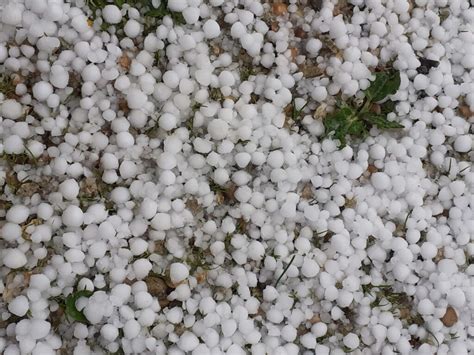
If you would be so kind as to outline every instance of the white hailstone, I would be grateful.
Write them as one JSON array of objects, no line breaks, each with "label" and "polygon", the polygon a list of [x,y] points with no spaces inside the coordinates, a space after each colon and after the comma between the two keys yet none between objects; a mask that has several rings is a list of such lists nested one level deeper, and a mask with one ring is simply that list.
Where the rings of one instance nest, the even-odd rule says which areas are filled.
[{"label": "white hailstone", "polygon": [[418,74],[414,79],[413,83],[416,90],[423,90],[427,89],[430,83],[430,79],[426,75],[420,74]]},{"label": "white hailstone", "polygon": [[79,185],[75,179],[69,179],[62,182],[59,186],[59,190],[63,196],[65,198],[69,200],[73,200],[78,196],[80,189]]},{"label": "white hailstone", "polygon": [[152,269],[152,265],[149,260],[143,259],[137,259],[133,264],[133,270],[138,280],[139,279],[140,280],[146,277],[151,270]]},{"label": "white hailstone", "polygon": [[419,313],[422,315],[430,315],[434,313],[435,307],[433,303],[428,299],[422,299],[418,304],[417,308]]},{"label": "white hailstone", "polygon": [[133,19],[129,19],[125,25],[124,27],[124,31],[127,37],[131,38],[135,38],[136,37],[140,34],[141,30],[141,26],[139,22]]},{"label": "white hailstone", "polygon": [[157,163],[160,168],[164,170],[170,170],[176,167],[177,163],[175,155],[171,153],[167,152],[162,152],[164,153],[161,153],[157,160]]},{"label": "white hailstone", "polygon": [[110,342],[114,341],[118,336],[119,334],[118,328],[111,324],[106,324],[101,328],[100,332],[101,336],[106,340]]},{"label": "white hailstone", "polygon": [[148,242],[142,239],[134,239],[130,244],[130,249],[133,255],[140,255],[144,253],[145,253],[148,248]]},{"label": "white hailstone", "polygon": [[30,324],[30,330],[28,334],[32,339],[36,340],[41,339],[47,336],[48,335],[51,328],[51,324],[48,322],[44,320],[38,319],[32,319]]},{"label": "white hailstone", "polygon": [[70,205],[63,211],[62,218],[62,220],[65,226],[70,227],[77,227],[81,226],[84,220],[84,216],[83,212],[78,206]]},{"label": "white hailstone", "polygon": [[315,277],[319,272],[320,268],[316,261],[312,259],[305,257],[301,269],[301,271],[304,277],[311,278]]},{"label": "white hailstone", "polygon": [[140,324],[134,319],[129,319],[124,325],[123,330],[125,339],[132,339],[136,338],[139,334],[141,329]]},{"label": "white hailstone", "polygon": [[87,82],[92,82],[94,83],[100,80],[101,76],[100,68],[96,65],[92,63],[88,65],[82,70],[81,75],[82,79]]},{"label": "white hailstone", "polygon": [[370,147],[369,152],[370,156],[374,159],[379,160],[384,158],[385,156],[385,149],[382,145],[378,144],[375,144]]},{"label": "white hailstone", "polygon": [[21,224],[27,220],[30,212],[29,208],[23,205],[16,205],[11,207],[8,211],[6,215],[6,219],[7,221],[12,223]]},{"label": "white hailstone", "polygon": [[448,303],[454,307],[458,308],[462,308],[465,305],[466,299],[465,293],[460,288],[456,287],[448,291],[447,300]]},{"label": "white hailstone", "polygon": [[16,100],[10,99],[6,99],[1,105],[0,111],[2,116],[5,118],[15,120],[21,117],[22,113],[22,105],[18,102]]},{"label": "white hailstone", "polygon": [[29,303],[28,298],[22,295],[16,297],[8,304],[8,308],[9,312],[19,317],[22,317],[28,312],[29,308]]},{"label": "white hailstone", "polygon": [[221,329],[224,336],[225,337],[230,337],[234,334],[237,329],[237,322],[233,319],[225,319],[221,324]]},{"label": "white hailstone", "polygon": [[389,190],[391,187],[391,183],[390,178],[386,173],[382,172],[376,172],[371,175],[371,182],[374,187],[378,190]]},{"label": "white hailstone", "polygon": [[291,325],[285,325],[281,330],[281,335],[284,340],[288,342],[291,342],[295,340],[297,336],[297,330]]},{"label": "white hailstone", "polygon": [[120,176],[124,179],[126,179],[134,177],[137,173],[137,167],[135,163],[131,161],[123,161],[119,168]]},{"label": "white hailstone", "polygon": [[181,336],[177,344],[180,349],[186,352],[188,352],[194,350],[199,344],[199,340],[196,336],[196,335],[191,332],[187,331],[185,331]]},{"label": "white hailstone", "polygon": [[139,309],[143,309],[147,308],[151,306],[153,302],[153,298],[148,292],[144,291],[140,291],[135,294],[134,299],[135,304]]},{"label": "white hailstone", "polygon": [[102,13],[102,15],[105,21],[110,24],[116,24],[120,23],[122,19],[122,15],[121,11],[117,6],[113,5],[107,5],[103,8]]},{"label": "white hailstone", "polygon": [[119,132],[116,137],[117,146],[124,149],[132,147],[135,143],[135,140],[132,134],[128,133],[130,132],[122,131],[124,132]]},{"label": "white hailstone", "polygon": [[2,22],[5,24],[9,25],[16,26],[21,24],[22,16],[22,12],[21,7],[16,4],[18,3],[4,4],[5,7],[2,10]]},{"label": "white hailstone", "polygon": [[300,337],[300,342],[302,346],[308,349],[315,349],[316,347],[316,338],[309,332]]},{"label": "white hailstone", "polygon": [[7,267],[11,269],[16,269],[22,267],[27,264],[27,259],[24,253],[18,249],[5,249],[4,251],[3,264]]},{"label": "white hailstone", "polygon": [[177,127],[177,117],[174,115],[170,113],[165,113],[160,116],[158,123],[160,127],[161,128],[166,131],[169,131]]},{"label": "white hailstone", "polygon": [[306,44],[306,49],[310,55],[310,56],[314,56],[313,57],[317,55],[322,47],[322,43],[320,40],[313,38],[312,38],[308,40]]},{"label": "white hailstone", "polygon": [[53,93],[53,89],[52,85],[48,82],[42,81],[36,82],[33,86],[32,90],[34,98],[35,98],[39,101],[46,101],[47,98]]},{"label": "white hailstone", "polygon": [[472,136],[468,135],[459,135],[455,140],[454,145],[454,149],[458,152],[464,153],[469,152],[472,148]]},{"label": "white hailstone", "polygon": [[267,162],[269,166],[275,169],[281,168],[283,166],[284,162],[284,154],[279,150],[275,150],[271,152],[270,152],[267,157]]},{"label": "white hailstone", "polygon": [[221,30],[219,25],[215,20],[209,19],[204,23],[203,28],[204,33],[206,38],[211,39],[213,39],[219,36]]},{"label": "white hailstone", "polygon": [[265,248],[263,244],[258,241],[252,241],[249,245],[248,250],[248,254],[249,258],[256,261],[261,261],[265,254]]},{"label": "white hailstone", "polygon": [[66,88],[68,84],[69,80],[69,74],[68,72],[63,66],[59,65],[53,65],[50,70],[50,82],[54,87],[62,89]]},{"label": "white hailstone", "polygon": [[187,267],[184,264],[180,263],[172,263],[170,267],[170,277],[171,281],[173,284],[177,284],[186,279],[189,275],[189,271]]},{"label": "white hailstone", "polygon": [[355,349],[359,346],[360,342],[359,338],[356,334],[352,333],[350,333],[343,337],[343,344],[349,348],[350,349]]},{"label": "white hailstone", "polygon": [[170,309],[166,314],[167,319],[170,323],[175,324],[181,323],[183,318],[183,310],[177,307],[173,307],[175,308]]},{"label": "white hailstone", "polygon": [[185,0],[169,0],[167,4],[169,10],[175,12],[181,12],[188,7],[188,2]]},{"label": "white hailstone", "polygon": [[142,202],[140,206],[140,212],[142,216],[146,219],[150,219],[154,217],[155,216],[157,211],[158,205],[156,202],[151,199],[147,198],[145,198]]},{"label": "white hailstone", "polygon": [[324,336],[327,332],[327,326],[325,323],[321,322],[317,322],[311,327],[311,331],[313,335],[314,334],[316,338]]},{"label": "white hailstone", "polygon": [[104,154],[101,159],[101,163],[103,168],[107,170],[112,169],[117,169],[119,166],[119,161],[117,157],[113,154],[109,153],[104,153]]},{"label": "white hailstone", "polygon": [[130,109],[140,109],[144,107],[148,100],[147,95],[140,90],[136,88],[131,88],[128,92],[126,97],[128,106]]},{"label": "white hailstone", "polygon": [[151,225],[154,229],[159,230],[169,230],[171,227],[171,218],[169,214],[165,213],[157,213],[153,218],[151,221]]},{"label": "white hailstone", "polygon": [[207,127],[209,133],[212,139],[217,140],[221,140],[226,138],[228,133],[229,127],[228,123],[222,119],[214,119],[209,122],[209,123]]},{"label": "white hailstone", "polygon": [[10,154],[20,154],[24,152],[25,146],[22,139],[18,136],[15,134],[13,134],[9,136],[3,141],[5,153]]},{"label": "white hailstone", "polygon": [[319,102],[323,102],[327,97],[328,95],[326,87],[322,86],[320,86],[315,88],[314,88],[311,93],[311,97],[315,100]]}]

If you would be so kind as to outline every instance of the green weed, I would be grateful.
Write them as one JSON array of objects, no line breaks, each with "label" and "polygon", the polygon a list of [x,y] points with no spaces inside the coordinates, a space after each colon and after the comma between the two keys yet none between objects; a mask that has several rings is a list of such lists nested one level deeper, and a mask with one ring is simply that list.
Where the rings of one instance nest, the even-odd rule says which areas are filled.
[{"label": "green weed", "polygon": [[341,148],[346,145],[346,137],[350,136],[358,138],[364,138],[372,127],[375,126],[380,129],[387,129],[404,128],[401,124],[388,120],[386,115],[394,109],[394,104],[391,100],[380,105],[379,112],[374,112],[375,103],[380,101],[393,94],[397,91],[400,85],[400,72],[393,70],[386,72],[380,72],[376,73],[376,77],[368,89],[365,90],[365,99],[362,105],[358,108],[354,103],[338,102],[336,111],[324,119],[325,132],[326,136],[331,136],[337,139],[341,142]]}]

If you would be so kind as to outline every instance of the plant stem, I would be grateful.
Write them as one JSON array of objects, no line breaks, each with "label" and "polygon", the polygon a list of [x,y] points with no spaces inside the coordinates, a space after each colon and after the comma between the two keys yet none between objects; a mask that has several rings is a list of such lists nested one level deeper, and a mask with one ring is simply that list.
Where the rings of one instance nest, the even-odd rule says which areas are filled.
[{"label": "plant stem", "polygon": [[283,271],[280,275],[275,283],[275,287],[276,287],[281,279],[287,271],[293,262],[296,256],[297,255],[293,255],[293,256],[290,261],[287,265]]}]

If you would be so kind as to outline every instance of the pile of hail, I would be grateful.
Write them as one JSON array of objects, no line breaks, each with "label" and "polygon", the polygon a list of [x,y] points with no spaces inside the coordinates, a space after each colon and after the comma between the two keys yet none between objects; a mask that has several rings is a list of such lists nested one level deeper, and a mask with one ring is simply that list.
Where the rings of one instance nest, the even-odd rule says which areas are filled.
[{"label": "pile of hail", "polygon": [[[0,352],[5,355],[100,354],[284,355],[311,354],[471,354],[474,350],[474,198],[473,146],[474,100],[474,5],[466,0],[200,0],[1,0],[0,10]],[[396,87],[382,98],[367,91],[384,88],[379,79],[387,73],[394,73]]]}]

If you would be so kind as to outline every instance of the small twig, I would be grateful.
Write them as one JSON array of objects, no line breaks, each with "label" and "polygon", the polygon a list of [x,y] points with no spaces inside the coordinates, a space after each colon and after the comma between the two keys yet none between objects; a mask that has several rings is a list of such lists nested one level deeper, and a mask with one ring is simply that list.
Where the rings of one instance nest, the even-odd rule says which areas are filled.
[{"label": "small twig", "polygon": [[452,160],[454,159],[450,158],[449,163],[448,170],[448,174],[450,174],[452,165]]},{"label": "small twig", "polygon": [[275,283],[275,287],[276,287],[281,279],[287,271],[293,262],[296,256],[297,255],[293,255],[290,261],[285,268],[281,274],[278,278]]},{"label": "small twig", "polygon": [[436,342],[438,349],[440,345],[440,344],[438,340],[434,334],[428,329],[425,328],[425,330],[426,330],[428,334],[432,336]]},{"label": "small twig", "polygon": [[408,213],[406,217],[403,225],[403,229],[406,229],[406,227],[408,219],[411,215],[413,211],[413,209],[411,209]]}]

